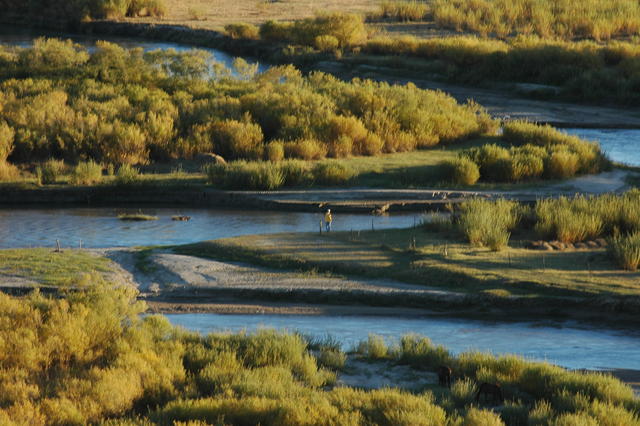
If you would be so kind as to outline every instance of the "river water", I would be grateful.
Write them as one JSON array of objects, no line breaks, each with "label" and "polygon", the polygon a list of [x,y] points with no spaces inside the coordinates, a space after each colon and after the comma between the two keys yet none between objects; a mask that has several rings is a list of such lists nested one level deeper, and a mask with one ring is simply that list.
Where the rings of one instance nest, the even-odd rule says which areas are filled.
[{"label": "river water", "polygon": [[620,129],[565,129],[566,132],[576,135],[584,139],[599,142],[602,149],[609,157],[612,161],[628,165],[640,167],[640,130]]},{"label": "river water", "polygon": [[[286,212],[263,212],[239,210],[221,210],[217,209],[132,207],[128,208],[76,208],[0,209],[0,248],[55,246],[57,239],[65,247],[78,247],[81,240],[83,247],[94,248],[129,246],[184,244],[213,239],[264,233],[295,232],[317,232],[322,214]],[[420,222],[420,214],[377,216],[358,214],[338,214],[334,216],[333,230],[340,231],[411,227]],[[117,216],[123,213],[139,213],[158,216],[158,220],[138,222],[120,221]],[[175,215],[191,216],[191,221],[184,222],[170,220]]]},{"label": "river water", "polygon": [[588,369],[613,368],[640,369],[639,333],[622,332],[582,328],[576,324],[568,323],[554,325],[535,323],[501,323],[443,318],[413,318],[366,316],[343,316],[259,315],[179,314],[166,315],[173,324],[203,333],[228,331],[235,332],[245,330],[249,332],[265,327],[298,332],[314,338],[322,338],[328,335],[340,341],[345,349],[353,348],[359,342],[366,339],[369,333],[381,335],[391,344],[404,334],[415,333],[427,336],[435,343],[444,345],[455,354],[466,351],[475,350],[497,354],[514,353],[531,360],[546,361],[572,369]]}]

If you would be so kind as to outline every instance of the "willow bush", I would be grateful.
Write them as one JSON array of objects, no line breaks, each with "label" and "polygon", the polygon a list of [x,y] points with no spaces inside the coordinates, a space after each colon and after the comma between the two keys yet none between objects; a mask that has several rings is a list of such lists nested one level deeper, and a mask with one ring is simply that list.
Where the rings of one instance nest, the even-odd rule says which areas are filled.
[{"label": "willow bush", "polygon": [[[4,48],[9,54],[0,56],[0,107],[4,114],[0,127],[0,155],[15,164],[58,158],[70,163],[90,160],[105,165],[144,164],[214,152],[229,160],[281,159],[283,153],[287,158],[318,159],[405,151],[463,140],[496,131],[497,123],[476,103],[459,104],[451,97],[440,92],[419,89],[412,85],[401,86],[364,80],[345,82],[326,74],[316,72],[304,77],[292,67],[274,67],[260,75],[247,71],[235,77],[229,70],[201,51],[178,52],[170,50],[144,53],[141,49],[127,50],[111,43],[99,42],[91,53],[67,40],[40,39],[30,48]],[[236,72],[251,66],[236,62]]]},{"label": "willow bush", "polygon": [[[504,124],[502,139],[507,146],[488,144],[462,151],[459,161],[473,162],[479,170],[479,178],[485,181],[502,182],[515,182],[540,179],[567,179],[579,174],[600,172],[610,166],[610,162],[601,151],[598,143],[585,141],[578,137],[566,134],[547,125],[543,126],[524,121],[512,121]],[[447,174],[454,182],[472,184],[471,179],[467,179],[468,183],[461,179],[460,171],[448,163]]]},{"label": "willow bush", "polygon": [[[469,352],[457,356],[419,336],[405,336],[398,345],[388,346],[381,337],[373,335],[362,345],[362,356],[369,362],[380,362],[383,369],[390,364],[411,364],[414,375],[421,375],[444,362],[452,367],[458,377],[451,390],[428,391],[415,393],[389,388],[368,391],[335,385],[336,373],[319,366],[320,361],[340,369],[347,357],[338,347],[327,348],[315,357],[304,337],[267,330],[240,334],[221,333],[202,335],[174,327],[162,315],[141,315],[146,309],[145,303],[136,301],[135,289],[103,283],[97,278],[88,276],[60,297],[45,297],[36,291],[20,299],[0,293],[0,423],[5,424],[141,424],[206,423],[282,425],[316,425],[320,424],[385,425],[503,424],[517,424],[509,419],[518,418],[522,423],[541,421],[551,424],[561,424],[569,417],[613,424],[637,424],[640,405],[631,388],[607,374],[570,371],[545,363],[531,362],[516,356],[495,356],[487,353]],[[505,411],[483,411],[473,402],[477,383],[489,379],[502,382],[506,402]]]}]

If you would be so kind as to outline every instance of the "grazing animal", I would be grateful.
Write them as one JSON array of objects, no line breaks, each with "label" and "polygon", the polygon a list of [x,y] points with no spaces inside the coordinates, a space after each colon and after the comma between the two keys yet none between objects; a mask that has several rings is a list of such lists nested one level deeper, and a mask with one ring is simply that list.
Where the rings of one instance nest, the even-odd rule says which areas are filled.
[{"label": "grazing animal", "polygon": [[441,366],[437,368],[438,380],[440,386],[445,386],[449,388],[451,387],[451,380],[452,370],[450,367],[446,366]]},{"label": "grazing animal", "polygon": [[502,403],[504,400],[500,384],[496,384],[484,382],[479,385],[479,388],[475,398],[475,402],[479,402],[481,395],[484,395],[484,400],[487,401],[489,397],[492,402],[498,402]]}]

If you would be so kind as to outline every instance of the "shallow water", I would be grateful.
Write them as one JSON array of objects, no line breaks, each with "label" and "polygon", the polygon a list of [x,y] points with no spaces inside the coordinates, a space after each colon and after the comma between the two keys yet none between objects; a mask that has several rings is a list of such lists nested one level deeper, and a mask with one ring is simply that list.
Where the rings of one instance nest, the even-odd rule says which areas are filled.
[{"label": "shallow water", "polygon": [[409,318],[366,316],[344,316],[340,317],[287,315],[230,315],[208,314],[169,314],[168,318],[174,324],[203,333],[246,330],[250,332],[263,327],[299,332],[305,335],[320,338],[330,335],[342,343],[345,349],[353,348],[359,341],[365,340],[370,332],[381,335],[389,342],[396,341],[401,336],[408,333],[418,333],[429,337],[434,343],[444,345],[455,354],[471,350],[487,351],[496,354],[514,353],[531,360],[546,361],[572,369],[622,368],[640,369],[639,333],[622,332],[581,328],[574,324],[567,323],[556,325],[529,323],[504,323],[436,318]]},{"label": "shallow water", "polygon": [[562,129],[567,132],[588,140],[599,142],[602,149],[609,157],[612,161],[634,166],[640,166],[640,130],[618,129]]},{"label": "shallow water", "polygon": [[[99,248],[121,246],[137,246],[190,243],[199,241],[243,235],[286,232],[317,232],[322,215],[313,213],[263,212],[252,211],[184,208],[145,208],[63,208],[33,209],[0,209],[0,248],[54,246],[57,238],[64,247],[77,247],[82,239],[83,247]],[[334,216],[333,230],[340,231],[375,229],[408,227],[420,222],[420,215],[401,215],[375,216],[359,214],[338,214]],[[117,217],[119,213],[136,213],[140,211],[145,214],[157,216],[159,220],[139,222],[120,221]],[[173,215],[192,216],[189,222],[171,221]]]}]

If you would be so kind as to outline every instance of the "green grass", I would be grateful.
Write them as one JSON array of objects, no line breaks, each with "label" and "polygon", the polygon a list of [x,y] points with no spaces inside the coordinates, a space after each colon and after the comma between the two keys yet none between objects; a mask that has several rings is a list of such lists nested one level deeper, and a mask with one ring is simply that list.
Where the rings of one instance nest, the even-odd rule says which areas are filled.
[{"label": "green grass", "polygon": [[[604,249],[587,251],[540,252],[521,248],[523,241],[531,236],[513,235],[511,247],[497,254],[488,248],[474,247],[462,241],[459,235],[431,232],[417,228],[359,232],[357,241],[353,241],[354,234],[347,232],[335,232],[323,235],[302,233],[244,236],[176,247],[176,251],[185,254],[250,262],[277,268],[327,271],[342,274],[375,278],[389,278],[405,282],[470,294],[485,293],[501,296],[515,295],[532,297],[550,296],[640,295],[640,273],[621,271],[612,263]],[[416,242],[416,249],[408,249],[413,238]]]},{"label": "green grass", "polygon": [[88,251],[69,249],[65,249],[58,253],[48,248],[36,248],[34,249],[14,249],[0,250],[0,276],[9,276],[37,282],[42,284],[55,286],[66,285],[78,280],[78,278],[92,273],[98,273],[105,274],[111,272],[110,261],[106,258],[95,255]]}]

